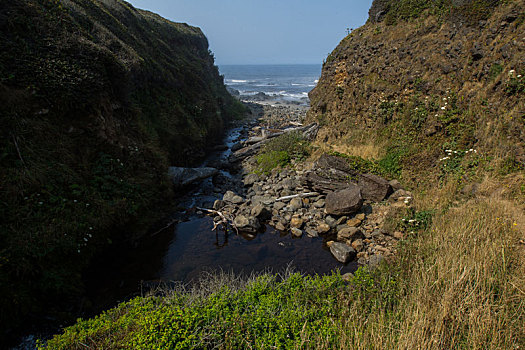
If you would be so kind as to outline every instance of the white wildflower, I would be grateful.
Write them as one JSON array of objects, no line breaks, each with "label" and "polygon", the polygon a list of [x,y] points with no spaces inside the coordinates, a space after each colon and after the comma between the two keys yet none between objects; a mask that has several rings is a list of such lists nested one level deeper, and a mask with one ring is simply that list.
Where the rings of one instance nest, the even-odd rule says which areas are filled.
[{"label": "white wildflower", "polygon": [[445,107],[441,107],[441,110],[445,110],[447,108]]}]

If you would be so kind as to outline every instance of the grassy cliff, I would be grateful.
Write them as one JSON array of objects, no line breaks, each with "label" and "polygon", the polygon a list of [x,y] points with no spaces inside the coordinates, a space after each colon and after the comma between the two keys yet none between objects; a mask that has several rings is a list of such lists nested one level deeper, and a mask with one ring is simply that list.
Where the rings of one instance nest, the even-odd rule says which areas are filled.
[{"label": "grassy cliff", "polygon": [[93,254],[117,239],[130,239],[144,231],[148,223],[162,215],[161,208],[172,195],[166,175],[168,165],[186,165],[198,161],[207,146],[220,136],[228,120],[243,114],[243,108],[227,92],[209,51],[207,39],[198,28],[171,22],[152,13],[135,9],[125,1],[62,0],[12,0],[1,5],[0,12],[0,207],[0,329],[7,332],[26,316],[41,313],[45,304],[47,314],[53,316],[82,292],[81,271]]}]

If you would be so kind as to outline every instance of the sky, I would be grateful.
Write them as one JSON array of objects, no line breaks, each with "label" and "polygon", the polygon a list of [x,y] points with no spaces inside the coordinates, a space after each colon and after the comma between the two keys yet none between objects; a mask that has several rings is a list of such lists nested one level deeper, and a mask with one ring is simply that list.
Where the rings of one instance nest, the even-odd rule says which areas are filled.
[{"label": "sky", "polygon": [[365,23],[372,0],[163,0],[127,0],[135,7],[152,11],[172,21],[186,23],[201,28],[208,39],[212,51],[218,65],[231,64],[320,64],[345,36],[347,28],[357,28]]}]

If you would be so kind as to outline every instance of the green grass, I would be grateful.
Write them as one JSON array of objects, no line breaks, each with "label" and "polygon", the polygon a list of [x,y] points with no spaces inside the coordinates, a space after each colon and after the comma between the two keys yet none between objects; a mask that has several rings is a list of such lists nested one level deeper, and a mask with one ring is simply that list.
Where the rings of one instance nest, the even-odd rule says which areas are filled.
[{"label": "green grass", "polygon": [[257,172],[262,173],[269,173],[272,169],[289,165],[292,160],[299,161],[304,160],[310,153],[310,142],[304,138],[300,132],[289,132],[275,138],[268,142],[259,153],[256,159],[258,164],[257,168]]},{"label": "green grass", "polygon": [[346,303],[350,298],[361,299],[368,298],[367,309],[390,308],[396,301],[395,295],[397,288],[394,280],[380,281],[366,269],[360,269],[349,286],[339,274],[311,277],[296,273],[281,275],[265,274],[245,280],[224,274],[210,275],[201,281],[201,285],[189,291],[185,290],[167,291],[165,297],[136,298],[91,320],[82,320],[45,344],[40,348],[61,349],[79,349],[85,344],[99,348],[150,349],[185,349],[214,348],[237,349],[249,347],[260,349],[288,349],[302,347],[310,348],[316,345],[308,342],[314,336],[334,345],[341,341],[338,325],[342,324],[347,313]]}]

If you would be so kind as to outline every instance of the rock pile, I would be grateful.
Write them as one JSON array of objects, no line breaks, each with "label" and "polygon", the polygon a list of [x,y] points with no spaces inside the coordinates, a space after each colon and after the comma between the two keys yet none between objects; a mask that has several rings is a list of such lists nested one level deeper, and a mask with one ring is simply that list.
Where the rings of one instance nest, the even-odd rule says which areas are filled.
[{"label": "rock pile", "polygon": [[[214,202],[214,209],[234,218],[233,223],[238,230],[254,234],[266,223],[283,232],[288,231],[294,237],[322,237],[335,258],[342,263],[346,263],[357,258],[359,263],[375,266],[385,257],[391,256],[395,251],[395,243],[404,236],[399,232],[388,232],[383,229],[385,218],[390,210],[410,206],[411,193],[402,189],[398,181],[389,182],[377,175],[353,173],[342,158],[324,154],[308,171],[298,164],[295,169],[274,169],[269,175],[247,174],[243,177],[243,188],[236,193],[229,191],[225,193],[222,199]],[[358,179],[354,183],[348,179]]]}]

